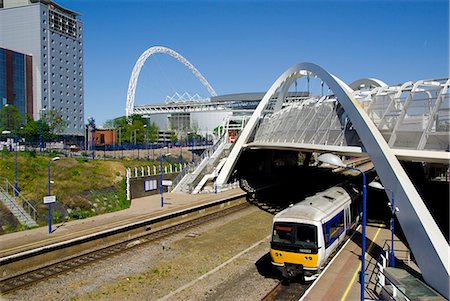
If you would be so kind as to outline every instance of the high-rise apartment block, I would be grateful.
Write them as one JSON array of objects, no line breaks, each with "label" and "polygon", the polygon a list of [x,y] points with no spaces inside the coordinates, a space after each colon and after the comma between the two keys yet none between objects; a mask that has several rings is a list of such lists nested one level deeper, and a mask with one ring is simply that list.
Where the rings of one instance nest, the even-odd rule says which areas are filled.
[{"label": "high-rise apartment block", "polygon": [[[32,115],[34,119],[39,119],[40,115],[52,110],[62,117],[68,124],[63,134],[80,136],[84,134],[84,103],[83,80],[83,25],[79,19],[79,14],[63,7],[52,1],[44,0],[0,0],[0,46],[6,52],[27,54],[25,58],[31,57],[32,65],[32,104],[23,106],[26,113]],[[20,101],[15,93],[9,95],[2,101],[18,106]]]}]

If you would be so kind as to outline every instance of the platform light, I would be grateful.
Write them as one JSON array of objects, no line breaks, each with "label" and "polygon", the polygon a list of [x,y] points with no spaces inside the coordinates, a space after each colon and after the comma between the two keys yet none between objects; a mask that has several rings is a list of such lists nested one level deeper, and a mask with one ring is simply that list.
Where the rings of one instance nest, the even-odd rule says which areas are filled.
[{"label": "platform light", "polygon": [[370,187],[381,190],[390,191],[391,193],[391,201],[387,203],[390,206],[391,210],[391,218],[390,222],[391,226],[391,241],[390,260],[390,267],[395,267],[395,263],[394,244],[394,231],[395,213],[399,211],[398,207],[395,207],[394,192],[390,189],[384,187],[381,183],[376,181],[373,181],[367,185],[371,186]]},{"label": "platform light", "polygon": [[366,199],[367,195],[366,186],[366,178],[365,173],[361,170],[357,168],[344,164],[341,159],[337,155],[330,153],[326,153],[318,156],[318,161],[332,165],[349,169],[357,171],[361,174],[363,179],[362,196],[363,197],[362,204],[363,208],[362,223],[362,232],[361,255],[361,268],[360,281],[361,285],[360,296],[360,300],[364,301],[365,285],[365,264],[366,242]]}]

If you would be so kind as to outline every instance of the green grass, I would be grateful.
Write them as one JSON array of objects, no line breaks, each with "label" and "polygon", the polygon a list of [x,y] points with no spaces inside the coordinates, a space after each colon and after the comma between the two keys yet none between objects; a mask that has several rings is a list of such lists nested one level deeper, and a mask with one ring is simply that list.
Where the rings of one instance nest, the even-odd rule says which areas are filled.
[{"label": "green grass", "polygon": [[[77,219],[128,208],[130,204],[126,197],[125,169],[129,167],[155,165],[159,168],[159,161],[125,160],[93,160],[85,158],[68,158],[60,155],[60,160],[51,162],[51,178],[54,182],[51,186],[51,195],[57,196],[57,202],[63,204],[68,211],[71,218]],[[43,197],[47,195],[48,184],[47,177],[48,161],[59,154],[53,153],[40,154],[35,152],[18,152],[18,180],[20,193],[37,208],[43,224],[47,222],[45,218],[47,207],[43,203]],[[12,185],[14,181],[14,167],[15,153],[4,150],[0,152],[0,178],[7,178]],[[63,220],[61,212],[54,211],[55,223]]]},{"label": "green grass", "polygon": [[[112,202],[111,206],[106,207],[105,212],[123,209],[129,206],[126,200],[125,183],[122,178],[125,173],[125,167],[120,161],[94,160],[61,157],[60,161],[51,161],[51,178],[54,182],[51,186],[51,194],[57,196],[57,202],[64,204],[68,208],[72,210],[74,218],[82,218],[104,212],[91,212],[93,202],[100,197]],[[42,204],[43,197],[47,195],[48,184],[47,177],[48,162],[56,154],[40,155],[33,152],[19,152],[18,157],[18,181],[21,194],[41,211],[45,211],[46,206]],[[14,154],[3,150],[0,154],[0,178],[7,178],[12,184],[14,181]]]}]

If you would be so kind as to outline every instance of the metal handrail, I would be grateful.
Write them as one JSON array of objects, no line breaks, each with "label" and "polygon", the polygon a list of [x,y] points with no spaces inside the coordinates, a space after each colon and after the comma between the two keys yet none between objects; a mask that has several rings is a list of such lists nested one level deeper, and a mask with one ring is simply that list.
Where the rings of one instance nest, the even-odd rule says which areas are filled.
[{"label": "metal handrail", "polygon": [[[387,293],[392,300],[397,300],[395,299],[400,293],[403,297],[407,301],[411,300],[402,289],[397,286],[384,272],[384,268],[387,267],[389,262],[390,246],[387,241],[385,241],[382,248],[382,252],[378,256],[375,267],[372,274],[376,274],[376,285],[382,288],[381,289]],[[389,284],[392,288],[392,293],[386,287],[386,280],[388,280]]]},{"label": "metal handrail", "polygon": [[[7,178],[4,178],[5,182],[5,189],[3,189],[0,185],[0,187],[5,195],[5,192],[7,197],[15,199],[18,206],[21,205],[23,209],[25,209],[30,216],[36,221],[37,221],[37,211],[33,205],[21,195],[19,191],[11,184]],[[12,194],[11,196],[8,189],[12,189]],[[17,202],[16,198],[18,197],[20,202]]]},{"label": "metal handrail", "polygon": [[186,166],[173,181],[172,187],[176,187],[181,180],[183,179],[186,174],[195,171],[195,170],[201,163],[206,157],[211,157],[218,148],[224,141],[226,136],[224,133],[221,138],[212,146],[204,150],[198,159],[193,162],[188,163]]}]

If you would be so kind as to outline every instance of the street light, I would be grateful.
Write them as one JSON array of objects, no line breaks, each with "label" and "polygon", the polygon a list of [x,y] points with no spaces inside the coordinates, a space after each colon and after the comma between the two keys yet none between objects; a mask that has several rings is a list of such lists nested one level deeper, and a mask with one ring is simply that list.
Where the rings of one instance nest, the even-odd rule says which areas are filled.
[{"label": "street light", "polygon": [[390,261],[390,265],[391,267],[395,267],[395,263],[394,244],[394,224],[395,212],[398,212],[399,210],[395,205],[394,196],[394,192],[390,189],[384,187],[380,182],[374,181],[370,183],[367,185],[373,188],[381,190],[390,191],[391,193],[391,202],[388,203],[391,209],[391,218],[390,222],[391,230],[391,242]]},{"label": "street light", "polygon": [[[163,161],[163,157],[166,157],[170,155],[170,153],[164,154],[161,153],[160,156],[160,189],[161,203],[161,207],[164,207],[163,187],[163,167],[162,163]],[[165,148],[167,148],[166,146]]]},{"label": "street light", "polygon": [[134,144],[137,149],[137,158],[139,161],[139,147],[137,143],[137,129],[135,129],[134,132]]},{"label": "street light", "polygon": [[360,298],[361,301],[364,301],[364,296],[365,274],[365,264],[366,242],[366,194],[367,196],[366,187],[366,178],[365,173],[361,170],[357,168],[351,166],[345,165],[339,157],[334,154],[330,153],[325,153],[317,157],[318,161],[332,165],[349,169],[357,171],[361,174],[363,179],[362,206],[363,206],[362,211],[362,233],[361,256],[361,270],[360,279],[361,283]]},{"label": "street light", "polygon": [[[16,135],[17,137],[17,135],[14,131],[14,133],[8,130],[5,130],[1,133],[7,135],[14,134],[13,143],[17,145],[15,145],[14,164],[14,196],[18,196],[18,166],[17,147],[18,149],[17,143]],[[12,145],[11,148],[11,152],[12,150]]]},{"label": "street light", "polygon": [[40,109],[40,113],[39,126],[39,131],[40,137],[39,135],[40,143],[40,153],[44,152],[43,151],[43,136],[42,119],[42,112],[47,110],[45,108],[41,108],[43,109]]},{"label": "street light", "polygon": [[147,160],[149,160],[149,137],[148,139],[149,135],[149,129],[147,125],[143,125],[145,126],[143,127],[147,129],[146,138],[146,142],[147,156]]},{"label": "street light", "polygon": [[146,123],[148,123],[144,125],[144,129],[145,127],[147,130],[146,142],[147,154],[147,160],[151,159],[150,158],[149,153],[149,146],[150,132],[149,134],[150,128],[150,116],[148,115],[143,115],[142,117],[146,119]]},{"label": "street light", "polygon": [[[50,187],[51,183],[51,174],[50,170],[51,166],[51,162],[54,161],[60,160],[60,157],[55,157],[48,161],[48,191],[47,196],[51,196],[51,189]],[[51,203],[48,203],[48,233],[51,234],[52,232],[52,218]]]}]

